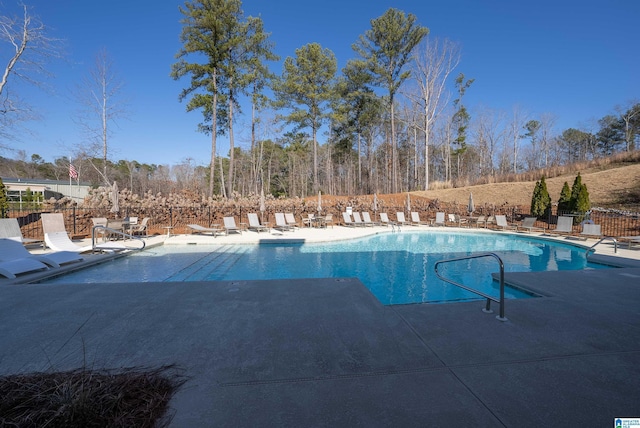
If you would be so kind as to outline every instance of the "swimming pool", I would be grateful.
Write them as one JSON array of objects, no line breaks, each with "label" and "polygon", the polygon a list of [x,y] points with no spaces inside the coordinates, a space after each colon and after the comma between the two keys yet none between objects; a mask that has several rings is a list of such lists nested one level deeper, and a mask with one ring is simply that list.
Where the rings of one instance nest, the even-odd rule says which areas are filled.
[{"label": "swimming pool", "polygon": [[[440,280],[435,276],[434,265],[437,261],[491,250],[502,258],[507,272],[570,270],[604,267],[587,263],[584,249],[573,245],[526,236],[496,233],[421,231],[418,232],[384,233],[358,239],[326,243],[288,244],[254,244],[162,246],[108,262],[91,268],[48,280],[46,283],[78,283],[176,281],[180,282],[304,278],[358,277],[383,304],[396,304],[474,300],[479,297]],[[463,261],[444,265],[441,272],[447,277],[495,296],[499,293],[497,282],[493,281],[491,274],[500,270],[494,258]],[[517,289],[505,287],[505,297],[510,298],[527,298],[533,295]]]}]

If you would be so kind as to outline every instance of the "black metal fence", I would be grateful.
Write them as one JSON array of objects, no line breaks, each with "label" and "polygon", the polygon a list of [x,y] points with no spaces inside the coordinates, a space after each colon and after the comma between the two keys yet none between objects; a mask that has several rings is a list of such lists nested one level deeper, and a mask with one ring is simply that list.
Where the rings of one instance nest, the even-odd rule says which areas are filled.
[{"label": "black metal fence", "polygon": [[[293,212],[299,222],[310,213],[317,213],[317,204],[290,204],[286,205],[268,206],[263,213],[256,207],[230,205],[221,210],[219,208],[194,206],[142,208],[127,208],[119,217],[137,216],[140,220],[145,217],[151,218],[148,228],[149,234],[161,234],[166,232],[165,227],[172,227],[174,233],[189,233],[188,224],[197,224],[207,227],[217,223],[222,223],[223,216],[234,216],[238,223],[246,222],[247,213],[256,212],[263,222],[273,221],[275,212]],[[574,233],[578,234],[582,231],[581,222],[588,221],[601,225],[602,235],[615,237],[640,235],[640,207],[636,210],[612,210],[594,209],[588,213],[575,213],[557,212],[556,207],[544,218],[539,218],[536,225],[552,231],[556,226],[558,215],[564,215],[574,217]],[[90,237],[93,224],[92,218],[97,217],[115,218],[119,216],[103,208],[92,208],[71,207],[45,211],[20,209],[9,210],[8,216],[17,218],[24,237],[42,239],[44,235],[39,215],[44,212],[59,212],[63,214],[67,231],[74,237]],[[528,211],[520,207],[504,207],[488,209],[484,207],[473,213],[474,216],[485,215],[505,214],[510,222],[517,222],[530,215]],[[378,212],[386,212],[393,220],[397,211],[408,213],[405,205],[396,206],[388,204],[379,208],[375,214],[369,202],[361,204],[352,204],[353,211],[370,211],[377,218]],[[437,211],[454,212],[452,209],[437,208],[415,204],[410,210],[419,212],[422,221],[434,219]],[[341,212],[346,210],[344,206],[328,206],[323,208],[323,214],[332,214],[335,219],[342,219]],[[469,216],[464,207],[459,207],[456,214]]]}]

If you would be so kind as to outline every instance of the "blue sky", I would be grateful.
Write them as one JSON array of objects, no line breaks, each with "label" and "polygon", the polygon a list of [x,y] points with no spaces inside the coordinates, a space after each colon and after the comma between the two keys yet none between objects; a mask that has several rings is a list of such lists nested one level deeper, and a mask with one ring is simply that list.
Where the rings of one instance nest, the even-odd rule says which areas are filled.
[{"label": "blue sky", "polygon": [[[295,49],[311,42],[317,42],[334,52],[341,68],[354,56],[351,46],[370,26],[370,22],[391,6],[416,15],[420,24],[430,28],[430,37],[447,38],[462,45],[462,60],[456,71],[476,80],[464,97],[471,114],[482,106],[509,113],[516,106],[534,117],[543,113],[556,114],[558,131],[571,127],[593,129],[595,120],[614,112],[614,106],[640,100],[640,58],[638,54],[640,3],[636,0],[540,0],[533,2],[506,0],[411,1],[351,0],[325,0],[321,2],[294,0],[244,0],[243,7],[246,15],[261,16],[282,61],[270,65],[280,75],[283,58],[295,55]],[[207,165],[210,155],[210,137],[197,132],[197,125],[201,120],[201,112],[186,113],[185,104],[178,101],[178,93],[188,85],[188,80],[174,81],[169,76],[171,66],[180,47],[179,0],[111,0],[107,2],[80,0],[26,0],[33,11],[51,30],[50,34],[65,41],[66,59],[50,64],[55,77],[48,82],[51,91],[15,86],[41,116],[41,120],[25,124],[32,133],[21,141],[6,142],[11,148],[24,150],[28,156],[37,153],[50,162],[56,157],[74,154],[74,148],[82,144],[83,135],[73,120],[77,107],[68,95],[93,65],[98,51],[105,47],[125,85],[123,93],[128,100],[128,118],[119,119],[110,141],[111,160],[125,159],[157,164],[176,164],[189,158],[199,165]],[[236,128],[236,145],[248,146],[247,118],[240,118]],[[18,11],[15,0],[2,0],[0,7],[3,13]],[[220,137],[218,154],[227,155],[227,137]],[[0,50],[3,69],[7,54]],[[15,153],[5,152],[2,156],[13,157]]]}]

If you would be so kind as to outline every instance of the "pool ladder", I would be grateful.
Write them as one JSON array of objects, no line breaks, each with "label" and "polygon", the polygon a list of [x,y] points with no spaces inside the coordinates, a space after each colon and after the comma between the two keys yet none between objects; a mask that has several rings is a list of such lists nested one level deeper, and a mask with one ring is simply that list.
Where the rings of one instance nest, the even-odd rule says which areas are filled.
[{"label": "pool ladder", "polygon": [[[501,258],[496,253],[482,253],[480,254],[474,254],[464,257],[442,260],[435,263],[435,272],[438,278],[446,282],[483,297],[487,299],[485,308],[483,308],[483,312],[488,313],[493,313],[490,307],[492,301],[500,304],[499,315],[495,317],[500,321],[509,321],[505,316],[504,280],[504,264]],[[486,257],[493,257],[498,261],[500,269],[499,275],[500,295],[499,299],[477,290],[473,289],[442,276],[438,270],[439,265],[446,263],[479,258],[483,258]]]}]

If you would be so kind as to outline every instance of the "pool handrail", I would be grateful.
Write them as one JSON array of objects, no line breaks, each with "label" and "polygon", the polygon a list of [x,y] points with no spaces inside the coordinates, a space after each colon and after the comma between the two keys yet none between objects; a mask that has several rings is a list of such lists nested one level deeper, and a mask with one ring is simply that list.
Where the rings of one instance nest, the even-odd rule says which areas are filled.
[{"label": "pool handrail", "polygon": [[[483,297],[487,299],[485,308],[483,308],[483,312],[488,313],[492,313],[494,312],[490,309],[491,301],[498,303],[500,305],[499,314],[496,318],[500,321],[509,321],[505,316],[504,280],[504,264],[501,258],[496,253],[480,253],[467,256],[437,261],[434,267],[436,275],[439,279],[456,286]],[[438,267],[440,264],[459,261],[480,258],[484,257],[493,257],[498,261],[500,269],[499,275],[500,295],[499,299],[451,280],[443,277],[438,271]]]},{"label": "pool handrail", "polygon": [[[96,229],[102,229],[106,232],[113,234],[119,235],[125,238],[134,239],[139,240],[143,245],[139,248],[127,247],[126,249],[142,251],[146,246],[146,242],[141,237],[125,233],[125,232],[116,229],[110,228],[104,225],[99,224],[92,227],[92,233],[91,244],[93,249],[98,248],[96,242]],[[100,245],[99,248],[102,249],[109,249],[109,247],[104,245]],[[123,249],[120,247],[113,247],[113,249]]]},{"label": "pool handrail", "polygon": [[597,242],[587,249],[586,254],[587,259],[592,251],[593,252],[595,253],[595,247],[601,243],[605,240],[612,240],[614,243],[614,253],[617,253],[617,240],[613,237],[609,236],[605,236],[598,240]]}]

